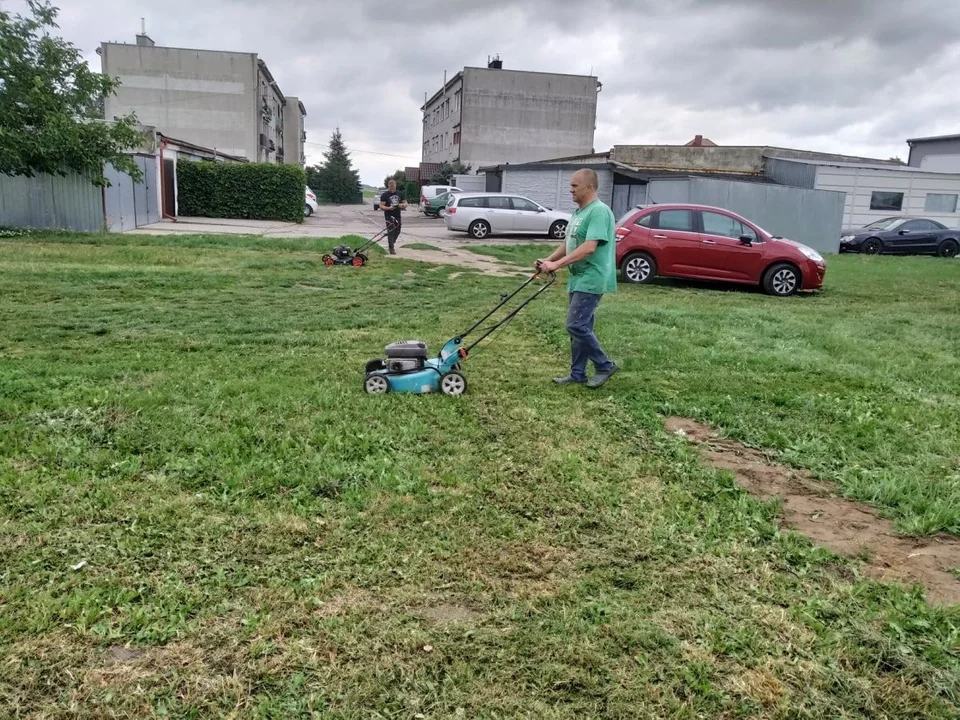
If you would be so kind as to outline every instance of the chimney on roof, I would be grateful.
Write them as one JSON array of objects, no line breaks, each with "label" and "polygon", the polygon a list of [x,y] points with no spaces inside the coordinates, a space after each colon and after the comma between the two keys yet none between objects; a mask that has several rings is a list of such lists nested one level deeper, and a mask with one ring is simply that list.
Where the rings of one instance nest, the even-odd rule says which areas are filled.
[{"label": "chimney on roof", "polygon": [[702,147],[703,145],[703,136],[699,134],[697,134],[694,139],[693,144],[694,147]]},{"label": "chimney on roof", "polygon": [[155,44],[153,40],[146,34],[145,19],[141,18],[142,29],[141,33],[136,36],[136,43],[138,46],[149,47],[153,47]]},{"label": "chimney on roof", "polygon": [[488,69],[502,69],[503,65],[502,61],[499,56],[499,53],[491,59],[488,55]]}]

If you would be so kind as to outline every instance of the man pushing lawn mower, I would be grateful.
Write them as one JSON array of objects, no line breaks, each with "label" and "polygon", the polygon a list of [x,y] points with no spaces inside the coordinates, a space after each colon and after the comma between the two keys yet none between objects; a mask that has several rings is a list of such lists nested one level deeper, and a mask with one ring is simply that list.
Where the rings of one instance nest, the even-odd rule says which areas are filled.
[{"label": "man pushing lawn mower", "polygon": [[398,191],[396,180],[389,179],[387,189],[380,197],[380,209],[384,211],[385,220],[388,231],[389,254],[396,255],[395,244],[400,234],[401,228],[401,211],[407,209],[407,202],[402,192]]},{"label": "man pushing lawn mower", "polygon": [[[569,300],[566,328],[571,337],[571,371],[566,377],[554,378],[554,382],[585,384],[592,389],[602,386],[619,368],[604,352],[593,330],[596,310],[604,293],[616,292],[615,241],[615,218],[610,208],[597,198],[598,176],[592,169],[580,169],[572,176],[570,184],[571,195],[578,208],[573,214],[567,226],[565,243],[556,248],[550,256],[536,261],[535,266],[538,271],[552,273],[564,267],[569,267],[570,275],[567,285]],[[587,361],[592,361],[596,371],[594,376],[588,380],[586,375]]]}]

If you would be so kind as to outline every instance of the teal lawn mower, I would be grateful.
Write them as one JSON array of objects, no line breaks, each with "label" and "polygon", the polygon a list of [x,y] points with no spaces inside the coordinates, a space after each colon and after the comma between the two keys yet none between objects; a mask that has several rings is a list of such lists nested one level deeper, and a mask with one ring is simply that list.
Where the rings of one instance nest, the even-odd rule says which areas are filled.
[{"label": "teal lawn mower", "polygon": [[556,278],[555,272],[521,303],[501,319],[480,330],[481,335],[468,345],[464,345],[465,339],[527,287],[539,279],[541,274],[537,271],[512,293],[501,295],[501,302],[466,331],[448,340],[442,347],[438,356],[430,358],[427,343],[419,340],[407,340],[391,343],[385,347],[385,358],[378,358],[367,362],[364,384],[365,391],[371,395],[392,392],[421,394],[439,392],[452,396],[461,395],[467,390],[467,382],[462,370],[461,361],[467,358],[470,351],[497,330],[506,326],[522,309],[551,286]]}]

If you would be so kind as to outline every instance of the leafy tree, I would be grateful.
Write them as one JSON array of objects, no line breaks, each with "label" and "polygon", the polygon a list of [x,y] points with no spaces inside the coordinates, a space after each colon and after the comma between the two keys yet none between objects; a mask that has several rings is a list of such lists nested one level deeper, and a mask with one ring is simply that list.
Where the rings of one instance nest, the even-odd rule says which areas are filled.
[{"label": "leafy tree", "polygon": [[458,160],[452,163],[446,162],[442,163],[437,172],[431,177],[429,181],[431,185],[450,185],[454,175],[461,174],[469,174],[471,170],[471,165],[467,164],[463,164]]},{"label": "leafy tree", "polygon": [[90,71],[78,48],[51,33],[59,11],[47,0],[28,0],[29,13],[25,15],[0,10],[0,173],[13,176],[32,176],[39,173],[65,175],[72,171],[88,176],[96,186],[110,185],[104,176],[104,166],[108,163],[139,181],[144,177],[128,152],[143,143],[143,135],[138,129],[134,114],[109,122],[103,121],[103,99],[115,93],[120,81]]},{"label": "leafy tree", "polygon": [[385,188],[389,181],[389,180],[394,179],[397,183],[398,187],[403,187],[406,182],[406,178],[405,171],[399,169],[391,175],[386,176],[383,184]]},{"label": "leafy tree", "polygon": [[333,133],[327,151],[324,155],[324,162],[319,175],[320,185],[319,191],[324,200],[338,204],[357,204],[362,202],[361,184],[358,172],[352,166],[352,162],[338,127]]}]

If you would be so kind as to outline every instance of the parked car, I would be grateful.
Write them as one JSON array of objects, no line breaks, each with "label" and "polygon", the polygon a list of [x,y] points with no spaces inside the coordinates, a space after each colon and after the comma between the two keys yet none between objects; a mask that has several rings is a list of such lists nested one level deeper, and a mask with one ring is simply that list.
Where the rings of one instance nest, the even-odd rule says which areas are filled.
[{"label": "parked car", "polygon": [[732,282],[760,286],[766,293],[778,296],[789,296],[800,290],[814,290],[822,287],[826,269],[825,259],[816,250],[800,243],[773,236],[758,225],[731,211],[715,207],[687,204],[663,204],[636,208],[622,217],[616,228],[616,262],[623,279],[630,283],[647,283],[657,276]]},{"label": "parked car", "polygon": [[545,207],[524,196],[507,193],[461,193],[450,195],[447,202],[444,218],[447,230],[464,232],[476,239],[482,239],[494,234],[531,234],[544,235],[558,240],[564,238],[570,214]]},{"label": "parked car", "polygon": [[428,203],[439,195],[445,193],[451,192],[458,193],[463,191],[456,186],[442,185],[426,185],[421,188],[421,193],[418,208],[420,212],[425,212]]},{"label": "parked car", "polygon": [[305,216],[309,217],[315,212],[316,212],[319,206],[316,195],[309,186],[306,186],[305,193],[305,208],[304,212]]},{"label": "parked car", "polygon": [[932,219],[911,217],[887,217],[860,228],[843,230],[840,240],[840,253],[889,254],[932,254],[946,258],[956,257],[960,251],[960,230],[947,228],[944,224]]},{"label": "parked car", "polygon": [[380,210],[380,199],[382,195],[386,190],[385,186],[377,189],[372,201],[373,208],[376,210]]},{"label": "parked car", "polygon": [[454,193],[450,191],[437,195],[432,199],[428,201],[423,211],[425,217],[439,217],[444,214],[447,203],[449,199]]}]

